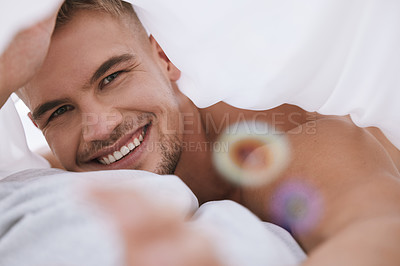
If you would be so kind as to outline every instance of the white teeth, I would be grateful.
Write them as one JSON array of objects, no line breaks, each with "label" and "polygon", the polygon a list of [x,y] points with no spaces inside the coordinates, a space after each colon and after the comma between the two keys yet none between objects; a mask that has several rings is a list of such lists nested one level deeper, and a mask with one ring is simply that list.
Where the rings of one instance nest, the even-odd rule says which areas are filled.
[{"label": "white teeth", "polygon": [[139,146],[144,139],[143,136],[144,132],[141,132],[143,133],[139,135],[139,137],[134,139],[133,142],[128,143],[126,146],[122,146],[120,150],[121,151],[115,151],[114,153],[102,158],[103,159],[98,159],[98,160],[101,164],[108,165],[113,163],[121,159],[128,154],[137,147]]},{"label": "white teeth", "polygon": [[119,151],[115,151],[113,154],[113,155],[117,161],[118,160],[121,159],[123,156],[121,152]]},{"label": "white teeth", "polygon": [[136,138],[134,139],[134,143],[136,147],[140,145],[140,141]]},{"label": "white teeth", "polygon": [[133,150],[135,147],[136,146],[132,143],[129,143],[128,146],[129,150]]},{"label": "white teeth", "polygon": [[108,158],[110,162],[110,163],[114,163],[116,160],[113,155],[109,155]]},{"label": "white teeth", "polygon": [[130,151],[130,150],[127,146],[123,146],[120,150],[120,151],[123,156],[127,155]]}]

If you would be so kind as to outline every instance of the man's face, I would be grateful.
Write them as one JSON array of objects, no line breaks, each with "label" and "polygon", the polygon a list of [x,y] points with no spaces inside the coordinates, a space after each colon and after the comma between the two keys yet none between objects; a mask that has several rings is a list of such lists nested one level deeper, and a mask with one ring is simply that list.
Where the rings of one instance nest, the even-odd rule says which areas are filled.
[{"label": "man's face", "polygon": [[173,67],[157,48],[156,43],[134,33],[133,24],[126,21],[121,21],[103,13],[88,11],[78,11],[71,21],[57,30],[53,36],[48,55],[40,72],[26,87],[25,94],[34,121],[42,131],[51,149],[67,170],[78,171],[117,169],[142,169],[162,174],[173,173],[181,152],[180,148],[182,137],[178,132],[179,124],[179,107],[172,85],[179,77],[179,71]]}]

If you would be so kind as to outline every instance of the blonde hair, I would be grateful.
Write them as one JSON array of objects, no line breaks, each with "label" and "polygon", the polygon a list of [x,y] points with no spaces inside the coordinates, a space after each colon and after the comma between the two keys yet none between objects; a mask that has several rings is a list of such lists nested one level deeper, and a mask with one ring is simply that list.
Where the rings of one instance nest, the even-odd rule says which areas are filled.
[{"label": "blonde hair", "polygon": [[68,23],[73,17],[76,11],[81,10],[90,10],[104,12],[109,14],[117,18],[122,16],[127,15],[134,19],[135,23],[142,27],[133,8],[131,4],[120,0],[66,0],[61,7],[58,13],[56,23],[56,29]]}]

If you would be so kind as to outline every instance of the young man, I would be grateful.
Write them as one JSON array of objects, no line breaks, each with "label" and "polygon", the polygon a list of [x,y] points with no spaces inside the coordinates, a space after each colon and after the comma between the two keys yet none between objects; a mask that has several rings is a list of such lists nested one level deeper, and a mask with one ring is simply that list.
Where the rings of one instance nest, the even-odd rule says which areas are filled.
[{"label": "young man", "polygon": [[[41,69],[19,94],[31,110],[31,118],[43,132],[53,152],[67,170],[82,171],[117,169],[141,169],[161,174],[174,173],[184,180],[199,198],[201,202],[218,199],[232,199],[244,205],[266,221],[273,221],[286,227],[274,214],[274,208],[265,203],[272,201],[276,192],[286,182],[294,182],[294,177],[312,186],[323,201],[318,220],[307,230],[297,230],[297,224],[290,225],[294,235],[310,255],[308,265],[396,265],[400,260],[396,250],[400,237],[400,208],[397,203],[400,198],[398,151],[389,144],[380,134],[358,128],[344,118],[322,117],[314,122],[317,134],[308,134],[304,129],[311,123],[306,121],[308,114],[297,107],[285,105],[262,113],[238,110],[222,104],[201,111],[180,93],[176,85],[180,72],[168,59],[153,38],[149,38],[129,5],[116,1],[92,1],[67,1],[59,15],[58,23],[52,37],[47,56]],[[263,121],[278,124],[277,129],[286,132],[292,147],[292,160],[288,169],[274,182],[258,188],[242,188],[234,186],[220,177],[212,165],[210,150],[204,149],[195,151],[186,149],[188,143],[213,143],[221,132],[218,127],[224,123],[224,113],[229,113],[229,119],[231,123],[244,118],[251,119],[257,114],[266,114],[258,117]],[[205,127],[207,117],[211,118],[215,127]],[[277,113],[283,113],[280,120],[276,121]],[[356,245],[358,252],[351,252]]]},{"label": "young man", "polygon": [[[27,147],[24,139],[8,135],[10,125],[13,130],[10,135],[21,129],[11,98],[3,109],[4,101],[15,88],[28,81],[43,61],[47,48],[44,44],[49,42],[55,19],[50,19],[18,34],[0,58],[0,115],[1,133],[3,137],[3,150],[11,159],[5,157],[0,168],[0,192],[1,196],[0,211],[2,215],[0,222],[0,265],[57,265],[175,265],[240,265],[293,264],[303,259],[305,255],[293,241],[288,245],[289,236],[284,234],[280,240],[276,233],[276,225],[269,230],[252,214],[244,208],[231,202],[218,202],[197,208],[198,204],[194,194],[175,176],[159,176],[148,172],[138,171],[103,171],[80,173],[66,172],[48,168],[25,151]],[[116,221],[122,234],[117,239],[103,222],[111,217]],[[90,189],[92,201],[82,197],[82,192],[87,191],[87,183],[96,182],[97,189]],[[98,210],[90,207],[94,202],[98,202],[108,216],[99,215]],[[86,182],[84,191],[78,185]],[[109,181],[101,186],[102,181]]]}]

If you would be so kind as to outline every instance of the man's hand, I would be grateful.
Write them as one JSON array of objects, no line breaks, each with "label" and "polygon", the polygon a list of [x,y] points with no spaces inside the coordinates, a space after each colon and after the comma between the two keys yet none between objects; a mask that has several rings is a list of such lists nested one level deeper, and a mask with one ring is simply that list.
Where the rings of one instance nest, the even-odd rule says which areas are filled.
[{"label": "man's hand", "polygon": [[143,197],[137,191],[122,188],[118,189],[110,189],[96,188],[91,191],[91,197],[116,223],[123,237],[125,247],[126,261],[126,265],[133,266],[220,266],[209,239],[191,226],[191,223],[185,220],[177,210],[167,204],[154,202],[147,197]]},{"label": "man's hand", "polygon": [[54,29],[56,17],[56,13],[50,17],[31,27],[18,33],[11,42],[8,47],[0,57],[0,107],[3,105],[10,95],[28,82],[36,73],[40,68],[47,54],[52,33]]}]

